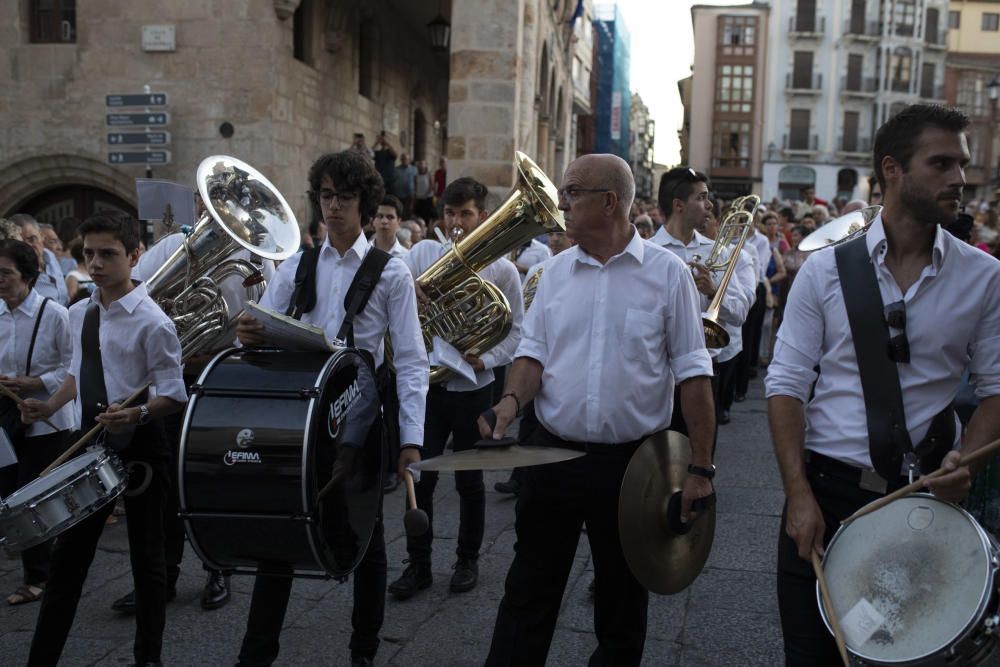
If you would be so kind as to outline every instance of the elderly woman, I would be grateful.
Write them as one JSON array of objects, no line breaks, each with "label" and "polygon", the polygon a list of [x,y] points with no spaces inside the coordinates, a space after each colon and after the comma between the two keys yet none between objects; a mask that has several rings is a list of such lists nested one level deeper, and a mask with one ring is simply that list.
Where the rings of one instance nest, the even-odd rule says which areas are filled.
[{"label": "elderly woman", "polygon": [[[67,309],[50,299],[43,297],[33,288],[40,272],[36,251],[25,242],[4,239],[0,244],[0,384],[20,397],[47,400],[65,380],[71,363],[72,348]],[[56,431],[44,423],[28,425],[22,422],[16,403],[5,395],[0,400],[0,423],[12,444],[18,460],[17,464],[0,469],[0,495],[5,497],[30,482],[64,450],[75,419],[73,404],[69,403],[49,419]],[[12,605],[36,601],[42,596],[49,574],[51,542],[47,542],[22,552],[23,583],[6,601]]]}]

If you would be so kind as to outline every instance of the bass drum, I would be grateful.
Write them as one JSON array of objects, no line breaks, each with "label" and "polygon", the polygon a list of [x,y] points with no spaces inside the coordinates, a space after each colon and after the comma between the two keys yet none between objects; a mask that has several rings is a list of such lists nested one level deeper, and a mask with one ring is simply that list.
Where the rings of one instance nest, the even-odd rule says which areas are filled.
[{"label": "bass drum", "polygon": [[[193,387],[184,420],[179,455],[180,508],[193,549],[210,568],[246,573],[273,573],[307,577],[346,576],[358,565],[371,540],[381,500],[384,455],[379,402],[374,374],[360,352],[346,347],[332,354],[288,351],[228,349],[215,357]],[[329,484],[336,469],[336,481],[320,501],[318,492]]]}]

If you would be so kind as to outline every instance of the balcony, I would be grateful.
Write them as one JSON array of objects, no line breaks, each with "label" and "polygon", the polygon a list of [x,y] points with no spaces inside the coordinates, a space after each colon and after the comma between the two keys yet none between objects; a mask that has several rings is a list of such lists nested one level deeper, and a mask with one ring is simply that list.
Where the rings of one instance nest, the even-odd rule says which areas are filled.
[{"label": "balcony", "polygon": [[947,29],[939,29],[936,34],[925,33],[925,48],[933,50],[947,50]]},{"label": "balcony", "polygon": [[902,37],[913,37],[915,34],[915,25],[911,23],[896,23],[894,27],[894,35]]},{"label": "balcony", "polygon": [[815,17],[799,16],[793,16],[789,18],[788,29],[788,33],[790,37],[811,38],[820,38],[826,33],[825,17]]},{"label": "balcony", "polygon": [[881,37],[882,29],[881,23],[877,21],[853,21],[849,19],[844,22],[844,38],[853,40],[875,42]]},{"label": "balcony", "polygon": [[856,157],[860,156],[866,160],[869,158],[871,149],[871,141],[869,138],[851,137],[841,136],[837,141],[838,153],[846,157]]},{"label": "balcony", "polygon": [[807,158],[812,157],[818,152],[818,134],[814,134],[803,137],[797,136],[792,138],[788,133],[783,136],[783,150],[787,158],[803,157]]},{"label": "balcony", "polygon": [[843,96],[873,98],[877,92],[878,88],[878,82],[876,77],[855,77],[842,76],[840,82],[840,88]]},{"label": "balcony", "polygon": [[922,100],[945,101],[944,86],[940,84],[936,85],[922,85],[920,89],[920,96]]},{"label": "balcony", "polygon": [[894,79],[889,82],[889,90],[893,92],[902,93],[911,93],[911,82],[907,80]]},{"label": "balcony", "polygon": [[822,73],[814,73],[808,77],[797,77],[790,73],[786,74],[786,93],[793,95],[808,95],[817,96],[821,93],[822,87]]}]

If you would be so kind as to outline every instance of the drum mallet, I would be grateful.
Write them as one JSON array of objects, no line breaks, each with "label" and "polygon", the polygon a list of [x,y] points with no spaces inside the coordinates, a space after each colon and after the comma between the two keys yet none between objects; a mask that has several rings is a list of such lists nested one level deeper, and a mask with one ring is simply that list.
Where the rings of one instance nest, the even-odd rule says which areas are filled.
[{"label": "drum mallet", "polygon": [[833,607],[833,603],[828,590],[820,556],[817,550],[814,548],[811,553],[811,560],[813,568],[819,584],[821,595],[833,632],[838,650],[845,667],[850,667],[846,646],[839,620]]},{"label": "drum mallet", "polygon": [[[19,407],[23,405],[24,401],[22,398],[2,384],[0,384],[0,393],[3,393],[7,397],[15,402]],[[61,430],[54,425],[47,419],[40,420],[56,432]]]},{"label": "drum mallet", "polygon": [[[95,437],[105,426],[99,423],[92,428],[38,475],[42,477],[55,468],[62,464],[72,456],[82,447]],[[120,404],[120,408],[125,408],[140,397],[149,387],[151,383],[147,383]]]},{"label": "drum mallet", "polygon": [[404,516],[404,528],[407,535],[416,537],[425,534],[429,528],[429,518],[425,511],[417,507],[415,496],[415,492],[414,483],[411,471],[407,469],[404,472],[404,479],[407,491],[408,509]]},{"label": "drum mallet", "polygon": [[[926,482],[949,473],[942,468],[938,469],[895,491],[866,505],[850,516],[842,521],[842,525],[846,525],[863,516],[879,509],[898,499],[919,491],[926,486]],[[981,447],[969,454],[961,457],[957,465],[963,467],[977,462],[996,452],[1000,447],[1000,439],[991,442]]]}]

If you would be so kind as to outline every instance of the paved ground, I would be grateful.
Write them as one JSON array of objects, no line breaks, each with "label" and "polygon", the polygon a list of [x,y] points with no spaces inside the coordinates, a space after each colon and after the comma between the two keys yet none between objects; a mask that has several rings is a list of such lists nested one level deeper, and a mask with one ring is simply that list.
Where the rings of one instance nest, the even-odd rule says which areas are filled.
[{"label": "paved ground", "polygon": [[[715,546],[707,567],[695,584],[681,595],[651,599],[644,666],[779,665],[782,661],[775,592],[774,555],[782,498],[780,483],[767,436],[765,407],[758,381],[746,403],[737,404],[731,424],[721,429],[718,456],[719,513]],[[378,665],[468,667],[482,664],[487,651],[505,574],[513,553],[513,500],[492,492],[492,484],[504,475],[488,473],[487,525],[479,588],[465,595],[448,594],[457,524],[457,496],[447,474],[438,485],[438,519],[434,587],[405,604],[389,600]],[[131,662],[132,620],[110,612],[110,603],[131,588],[124,524],[120,523],[105,530],[63,659],[65,665],[123,665]],[[204,613],[198,604],[203,578],[200,564],[189,549],[178,586],[178,599],[169,606],[163,659],[166,665],[232,665],[235,661],[249,603],[250,580],[234,577],[234,600],[224,609]],[[331,582],[299,581],[295,586],[282,640],[281,665],[347,665],[351,587]],[[593,574],[586,539],[580,543],[548,665],[582,667],[596,644],[592,634],[592,611],[587,588]],[[37,613],[37,604],[13,608],[0,604],[0,665],[24,665]],[[386,526],[391,580],[399,575],[405,548],[401,518],[402,495],[399,491],[387,500]],[[0,592],[13,591],[19,580],[19,563],[0,559]]]}]

